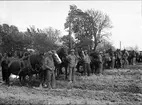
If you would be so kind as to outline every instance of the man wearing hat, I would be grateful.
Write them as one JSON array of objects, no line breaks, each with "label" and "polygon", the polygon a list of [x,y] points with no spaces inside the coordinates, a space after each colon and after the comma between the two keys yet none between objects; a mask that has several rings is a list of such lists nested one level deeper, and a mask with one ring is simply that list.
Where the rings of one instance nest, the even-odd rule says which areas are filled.
[{"label": "man wearing hat", "polygon": [[98,59],[99,57],[98,61],[99,65],[98,66],[98,73],[102,74],[103,73],[103,69],[102,71],[103,67],[103,57],[102,59],[103,54],[102,56],[103,52],[99,52]]},{"label": "man wearing hat", "polygon": [[43,60],[43,66],[42,67],[44,71],[43,76],[42,80],[43,78],[41,85],[40,83],[40,88],[42,88],[42,86],[45,82],[45,87],[48,87],[50,89],[51,88],[55,88],[56,83],[54,82],[56,82],[55,78],[54,69],[55,71],[54,61],[52,57],[53,54],[52,51],[47,51],[49,52],[45,53],[43,57],[44,57]]},{"label": "man wearing hat", "polygon": [[2,73],[2,78],[3,82],[7,82],[8,80],[7,81],[8,68],[8,57],[6,53],[4,53],[4,55],[1,61]]},{"label": "man wearing hat", "polygon": [[84,55],[83,53],[84,57],[83,56],[84,60],[84,74],[90,76],[91,69],[90,68],[90,63],[91,61],[89,56],[86,49],[85,51],[84,49]]},{"label": "man wearing hat", "polygon": [[77,57],[75,55],[75,50],[73,49],[71,49],[70,53],[67,57],[69,61],[69,79],[70,83],[75,82],[75,70],[77,63]]}]

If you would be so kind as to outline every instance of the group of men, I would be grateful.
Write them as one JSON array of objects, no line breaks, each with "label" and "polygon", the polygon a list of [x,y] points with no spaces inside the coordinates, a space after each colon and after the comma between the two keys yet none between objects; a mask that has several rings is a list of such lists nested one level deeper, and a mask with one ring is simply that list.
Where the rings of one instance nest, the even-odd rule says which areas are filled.
[{"label": "group of men", "polygon": [[128,65],[135,65],[136,63],[136,58],[138,58],[137,53],[134,51],[129,51],[125,50],[125,49],[121,51],[122,50],[116,49],[118,50],[114,51],[107,52],[109,60],[106,60],[105,57],[105,53],[104,56],[104,62],[105,60],[104,65],[105,67],[107,63],[108,64],[108,68],[113,68],[111,69],[116,68],[127,68]]},{"label": "group of men", "polygon": [[[68,62],[69,77],[68,80],[69,78],[69,83],[75,82],[75,73],[77,65],[79,61],[79,59],[80,57],[83,62],[83,66],[82,64],[83,68],[83,75],[86,76],[90,76],[91,72],[92,72],[91,69],[90,65],[91,63],[91,59],[92,59],[90,55],[89,55],[87,50],[82,50],[81,53],[82,53],[81,56],[75,54],[75,50],[73,49],[71,49],[69,55],[67,56]],[[99,66],[98,69],[99,69],[98,72],[99,70],[98,74],[102,72],[102,57],[100,52],[99,57],[99,61],[96,62],[99,62]]]},{"label": "group of men", "polygon": [[[75,82],[75,74],[77,65],[79,61],[79,58],[81,58],[83,62],[83,75],[88,76],[90,76],[91,73],[93,68],[91,67],[92,59],[95,59],[91,57],[87,50],[83,50],[81,51],[82,55],[81,57],[75,54],[75,50],[73,49],[71,49],[69,53],[69,55],[67,55],[68,63],[68,69],[69,73],[68,77],[69,83],[71,83]],[[41,75],[47,78],[41,78],[43,79],[39,86],[41,87],[39,88],[43,87],[43,83],[44,85],[44,87],[54,88],[56,87],[55,70],[55,65],[54,60],[52,56],[57,52],[53,50],[54,51],[48,51],[48,52],[44,54],[42,62],[43,63],[42,68],[44,71]],[[103,72],[103,71],[107,63],[107,61],[109,61],[110,67],[111,68],[115,68],[121,57],[119,56],[122,55],[119,51],[116,53],[112,53],[109,55],[109,59],[111,60],[107,60],[105,54],[101,52],[98,53],[98,59],[96,61],[98,62],[97,67],[98,68],[94,71],[98,74],[104,73]],[[3,81],[6,81],[6,74],[8,71],[8,67],[7,62],[10,62],[9,58],[12,59],[17,58],[16,52],[13,57],[8,57],[6,53],[5,53],[1,61],[2,69],[2,73]],[[123,58],[124,64],[128,65],[128,58],[129,54],[125,49],[123,53]],[[21,59],[27,58],[26,57],[30,54],[25,53],[23,57]],[[30,64],[30,63],[26,61],[24,64],[26,65],[24,66],[29,66]],[[94,65],[93,63],[92,65]]]}]

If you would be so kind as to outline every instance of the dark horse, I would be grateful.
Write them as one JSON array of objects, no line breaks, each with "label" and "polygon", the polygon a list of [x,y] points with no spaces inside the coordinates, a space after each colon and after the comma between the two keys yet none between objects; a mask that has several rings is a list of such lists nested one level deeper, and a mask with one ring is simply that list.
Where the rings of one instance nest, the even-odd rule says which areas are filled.
[{"label": "dark horse", "polygon": [[22,60],[18,59],[8,59],[7,66],[7,72],[5,76],[7,77],[5,77],[7,81],[6,80],[6,84],[10,85],[9,82],[9,78],[11,74],[18,75],[19,72],[21,68],[22,68],[24,64],[23,64]]},{"label": "dark horse", "polygon": [[[43,75],[44,71],[42,67],[43,67],[44,63],[43,64],[44,56],[43,54],[34,54],[30,56],[29,55],[29,60],[31,67],[26,69],[27,68],[23,68],[20,73],[21,74],[23,74],[21,75],[25,77],[25,75],[29,75],[31,77],[30,80],[32,79],[32,75],[35,74],[39,74],[40,78],[40,82],[42,82],[43,78],[45,78]],[[56,52],[54,52],[56,51],[52,52],[52,57],[54,61],[54,63],[59,64],[61,63],[61,60]]]},{"label": "dark horse", "polygon": [[[24,64],[23,59],[17,59],[11,60],[9,64],[8,63],[8,67],[7,80],[8,80],[7,83],[9,86],[9,78],[10,74],[19,75],[20,83],[22,83],[22,79],[24,83],[25,82],[25,78],[28,74],[29,78],[29,83],[31,83],[32,78],[33,74],[37,74],[41,75],[43,71],[42,67],[43,63],[43,58],[44,58],[43,54],[31,54],[33,55],[29,55],[28,58],[27,62],[29,62],[29,66],[26,66],[25,68]],[[57,54],[55,52],[53,55],[53,60],[54,58],[56,62],[60,63],[61,61]]]},{"label": "dark horse", "polygon": [[90,65],[92,72],[92,74],[98,74],[100,72],[99,69],[100,60],[99,57],[99,53],[94,51],[90,53],[91,62]]},{"label": "dark horse", "polygon": [[[25,59],[21,58],[22,59],[11,57],[9,59],[8,57],[8,61],[7,64],[4,66],[8,66],[5,68],[7,68],[7,72],[5,76],[6,80],[7,80],[6,83],[6,84],[10,85],[10,83],[9,78],[11,74],[18,75],[21,83],[22,78],[23,80],[25,76],[28,75],[29,75],[30,78],[32,73],[33,75],[32,68],[28,66],[25,67],[25,63]],[[34,55],[34,57],[33,56],[33,55],[30,56],[26,59],[30,59],[28,60],[26,60],[27,63],[32,57],[31,63],[33,64],[32,60],[33,62],[35,60],[36,61],[38,60],[32,59],[35,58],[39,60],[41,60],[38,58],[41,58],[40,55]],[[40,63],[35,62],[38,64]]]},{"label": "dark horse", "polygon": [[56,71],[55,69],[56,73],[56,77],[58,78],[60,74],[63,74],[62,69],[64,66],[65,70],[65,79],[67,79],[67,75],[68,63],[68,58],[67,60],[68,52],[68,48],[64,47],[62,47],[58,49],[57,52],[57,53],[60,58],[62,62],[61,64],[57,64],[55,61],[55,67]]},{"label": "dark horse", "polygon": [[77,72],[81,73],[82,76],[84,72],[83,67],[84,62],[83,57],[84,57],[83,53],[84,53],[82,49],[81,49],[79,50],[78,51],[78,55],[79,57],[78,62],[76,68],[77,68]]},{"label": "dark horse", "polygon": [[[29,83],[31,83],[32,78],[33,74],[37,74],[35,75],[39,74],[39,76],[42,71],[43,71],[41,67],[42,66],[43,54],[32,54],[30,55],[29,55],[26,61],[27,62],[28,62],[27,66],[26,66],[19,71],[19,78],[21,83],[23,79],[24,83],[25,81],[25,76],[28,75],[29,77],[29,81],[30,79]],[[23,59],[24,61],[26,60],[24,59]]]}]

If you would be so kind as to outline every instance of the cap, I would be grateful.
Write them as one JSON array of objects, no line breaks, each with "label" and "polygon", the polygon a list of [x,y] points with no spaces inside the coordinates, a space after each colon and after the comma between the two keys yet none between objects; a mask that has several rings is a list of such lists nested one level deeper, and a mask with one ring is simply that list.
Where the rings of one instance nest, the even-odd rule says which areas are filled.
[{"label": "cap", "polygon": [[52,50],[52,53],[56,53],[56,50]]},{"label": "cap", "polygon": [[71,48],[71,52],[74,52],[76,50],[72,49]]},{"label": "cap", "polygon": [[44,55],[52,54],[52,51],[48,51],[47,53],[46,51]]}]

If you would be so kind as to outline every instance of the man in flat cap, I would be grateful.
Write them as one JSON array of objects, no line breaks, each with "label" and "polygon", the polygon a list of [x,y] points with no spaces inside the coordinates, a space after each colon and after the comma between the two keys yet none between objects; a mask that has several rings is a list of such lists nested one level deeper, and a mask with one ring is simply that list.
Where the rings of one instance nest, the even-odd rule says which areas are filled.
[{"label": "man in flat cap", "polygon": [[72,49],[71,48],[70,53],[67,57],[69,61],[69,81],[70,83],[75,82],[75,70],[77,63],[77,57],[75,55],[75,51],[76,50]]},{"label": "man in flat cap", "polygon": [[48,87],[49,89],[54,88],[56,87],[56,83],[54,82],[56,82],[55,77],[55,73],[54,72],[55,68],[54,61],[52,57],[53,53],[52,51],[49,51],[45,53],[44,56],[43,60],[43,64],[42,69],[43,67],[44,72],[42,76],[44,77],[40,79],[42,79],[42,83],[40,83],[40,88],[42,88],[43,83],[44,85],[44,87]]}]

